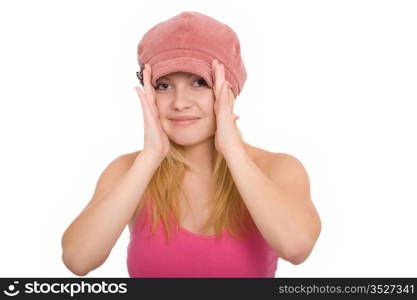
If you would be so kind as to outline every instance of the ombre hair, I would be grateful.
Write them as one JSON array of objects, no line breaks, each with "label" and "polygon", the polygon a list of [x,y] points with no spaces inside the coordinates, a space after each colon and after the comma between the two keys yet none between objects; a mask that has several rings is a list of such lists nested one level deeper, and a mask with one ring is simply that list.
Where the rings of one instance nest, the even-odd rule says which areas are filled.
[{"label": "ombre hair", "polygon": [[[190,169],[185,159],[183,146],[170,141],[170,150],[153,175],[144,193],[144,197],[141,200],[140,208],[147,209],[151,216],[151,233],[155,232],[159,221],[162,221],[164,226],[166,239],[169,240],[171,237],[172,224],[169,220],[175,219],[176,223],[181,227],[180,218],[179,200],[180,192],[185,192],[182,188],[182,184],[186,171]],[[206,223],[203,227],[203,232],[212,226],[214,227],[216,239],[220,238],[225,228],[233,238],[241,237],[255,229],[257,229],[237,188],[232,177],[226,162],[222,154],[215,150],[215,156],[214,164],[211,176],[211,183],[209,197],[209,217]],[[236,126],[243,144],[248,145],[243,139],[241,131]]]}]

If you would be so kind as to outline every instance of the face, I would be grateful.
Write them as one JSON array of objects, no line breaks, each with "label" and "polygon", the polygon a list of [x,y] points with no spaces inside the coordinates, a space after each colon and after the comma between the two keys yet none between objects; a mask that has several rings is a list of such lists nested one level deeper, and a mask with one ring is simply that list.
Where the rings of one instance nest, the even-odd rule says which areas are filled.
[{"label": "face", "polygon": [[[214,94],[212,88],[210,88],[203,78],[194,74],[183,72],[174,72],[166,75],[158,79],[155,86],[156,98],[156,103],[159,113],[162,126],[170,140],[180,145],[188,146],[196,144],[213,137],[216,129],[216,120],[214,110]],[[171,119],[182,116],[194,116],[200,118],[190,122],[176,122]]]}]

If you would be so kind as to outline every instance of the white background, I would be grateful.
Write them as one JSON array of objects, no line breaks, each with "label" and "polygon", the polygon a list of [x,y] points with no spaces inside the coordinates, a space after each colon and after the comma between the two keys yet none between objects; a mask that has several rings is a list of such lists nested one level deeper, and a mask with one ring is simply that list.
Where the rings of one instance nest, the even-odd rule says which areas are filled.
[{"label": "white background", "polygon": [[[0,126],[1,130],[0,181],[0,277],[76,277],[61,262],[61,237],[67,227],[91,198],[98,177],[110,161],[122,154],[143,149],[143,127],[140,101],[133,87],[139,84],[134,73],[138,70],[136,47],[143,34],[152,26],[183,11],[194,10],[207,14],[227,24],[238,34],[248,77],[234,108],[240,118],[238,125],[248,143],[266,150],[292,154],[303,163],[310,177],[312,199],[322,219],[322,232],[310,257],[299,266],[279,259],[276,277],[302,277],[417,276],[416,207],[416,160],[417,40],[417,5],[415,1],[102,1],[2,1],[0,5]],[[86,277],[127,277],[126,255],[129,233],[127,226],[106,262]]]}]

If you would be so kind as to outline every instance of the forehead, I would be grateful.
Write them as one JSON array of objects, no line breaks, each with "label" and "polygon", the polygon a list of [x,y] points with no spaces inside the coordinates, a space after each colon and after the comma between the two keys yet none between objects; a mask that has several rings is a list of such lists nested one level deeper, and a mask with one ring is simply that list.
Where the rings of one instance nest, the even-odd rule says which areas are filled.
[{"label": "forehead", "polygon": [[179,77],[189,78],[199,76],[197,75],[192,73],[179,71],[177,72],[173,72],[160,77],[158,78],[161,79],[173,79]]}]

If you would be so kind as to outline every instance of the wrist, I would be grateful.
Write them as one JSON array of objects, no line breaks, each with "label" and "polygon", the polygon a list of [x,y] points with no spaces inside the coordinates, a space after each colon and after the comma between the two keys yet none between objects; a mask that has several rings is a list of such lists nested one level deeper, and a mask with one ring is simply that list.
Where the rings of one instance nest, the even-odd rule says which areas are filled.
[{"label": "wrist", "polygon": [[165,158],[153,152],[141,151],[137,157],[136,160],[142,160],[155,165],[159,166],[162,161]]},{"label": "wrist", "polygon": [[242,145],[236,145],[238,146],[230,147],[222,153],[223,156],[226,160],[230,158],[231,157],[241,154],[245,151]]}]

